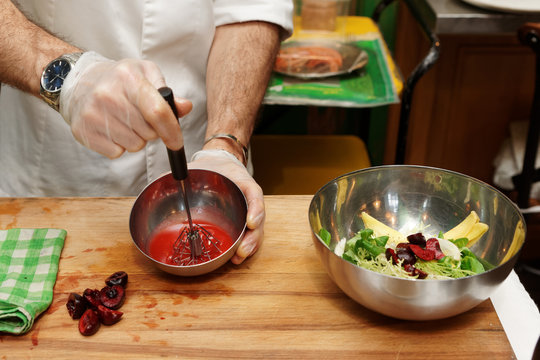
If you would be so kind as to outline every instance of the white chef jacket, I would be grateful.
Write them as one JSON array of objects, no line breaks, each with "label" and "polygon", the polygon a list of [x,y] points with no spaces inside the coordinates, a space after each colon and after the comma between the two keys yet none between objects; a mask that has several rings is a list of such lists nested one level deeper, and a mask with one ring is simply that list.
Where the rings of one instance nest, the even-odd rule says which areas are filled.
[{"label": "white chef jacket", "polygon": [[[71,43],[86,50],[93,50],[111,59],[136,58],[151,60],[157,64],[164,75],[167,85],[171,87],[176,95],[193,101],[193,111],[180,120],[187,158],[202,147],[206,128],[206,102],[205,79],[207,60],[216,26],[237,22],[260,20],[283,26],[283,37],[292,33],[292,0],[91,0],[18,0],[19,7],[35,22]],[[69,127],[60,115],[39,99],[4,85],[0,93],[0,196],[135,196],[151,181],[170,170],[165,146],[160,139],[148,143],[144,149],[136,153],[124,153],[120,158],[111,160],[83,146],[75,140]]]}]

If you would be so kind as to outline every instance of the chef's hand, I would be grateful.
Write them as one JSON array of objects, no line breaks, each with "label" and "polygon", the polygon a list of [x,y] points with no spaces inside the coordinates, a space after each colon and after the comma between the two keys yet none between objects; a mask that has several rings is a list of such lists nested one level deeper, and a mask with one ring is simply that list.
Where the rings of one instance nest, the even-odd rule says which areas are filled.
[{"label": "chef's hand", "polygon": [[[148,141],[161,138],[167,147],[177,151],[182,145],[182,135],[178,121],[173,115],[169,106],[156,89],[165,86],[164,77],[153,62],[131,59],[112,61],[94,52],[85,52],[65,79],[60,98],[60,112],[71,128],[74,137],[85,146],[112,159],[120,156],[124,151],[133,152],[141,150]],[[190,101],[175,97],[179,118],[191,111],[192,105]]]},{"label": "chef's hand", "polygon": [[265,212],[263,193],[262,189],[248,172],[245,166],[233,155],[223,150],[202,150],[194,154],[192,160],[189,164],[189,168],[205,169],[217,172],[227,177],[235,183],[243,193],[246,198],[248,207],[247,218],[247,229],[241,243],[231,261],[236,264],[240,264],[248,257],[254,254],[262,243]]}]

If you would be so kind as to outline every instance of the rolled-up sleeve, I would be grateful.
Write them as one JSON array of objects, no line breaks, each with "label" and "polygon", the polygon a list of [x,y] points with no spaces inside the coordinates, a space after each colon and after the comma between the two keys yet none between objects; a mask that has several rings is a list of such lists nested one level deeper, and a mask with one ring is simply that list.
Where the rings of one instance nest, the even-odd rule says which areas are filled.
[{"label": "rolled-up sleeve", "polygon": [[276,24],[282,27],[281,37],[283,41],[292,34],[293,28],[293,23],[292,19],[293,13],[293,0],[214,0],[214,9],[215,25],[217,26],[240,22],[255,21],[263,21]]}]

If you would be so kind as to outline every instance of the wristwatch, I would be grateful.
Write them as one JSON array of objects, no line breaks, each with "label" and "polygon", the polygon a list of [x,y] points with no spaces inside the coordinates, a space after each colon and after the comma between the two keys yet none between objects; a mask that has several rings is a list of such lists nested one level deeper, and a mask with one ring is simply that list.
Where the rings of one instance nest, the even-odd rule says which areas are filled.
[{"label": "wristwatch", "polygon": [[64,81],[66,77],[82,54],[81,52],[77,53],[65,54],[53,60],[45,67],[41,76],[40,85],[40,95],[51,107],[57,111],[59,110],[59,104],[60,94]]}]

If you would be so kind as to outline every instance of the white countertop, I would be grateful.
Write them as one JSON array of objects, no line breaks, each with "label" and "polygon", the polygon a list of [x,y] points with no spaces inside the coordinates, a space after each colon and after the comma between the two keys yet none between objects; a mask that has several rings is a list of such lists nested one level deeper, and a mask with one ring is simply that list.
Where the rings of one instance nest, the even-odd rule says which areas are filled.
[{"label": "white countertop", "polygon": [[540,22],[540,13],[512,13],[508,12],[491,10],[471,5],[461,0],[409,0],[417,9],[422,15],[431,29],[438,34],[515,34],[518,28],[526,22]]},{"label": "white countertop", "polygon": [[518,360],[530,360],[537,342],[540,336],[540,313],[536,305],[521,283],[519,277],[513,270],[508,277],[500,286],[491,297],[492,302],[515,354]]}]

